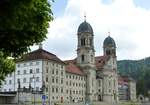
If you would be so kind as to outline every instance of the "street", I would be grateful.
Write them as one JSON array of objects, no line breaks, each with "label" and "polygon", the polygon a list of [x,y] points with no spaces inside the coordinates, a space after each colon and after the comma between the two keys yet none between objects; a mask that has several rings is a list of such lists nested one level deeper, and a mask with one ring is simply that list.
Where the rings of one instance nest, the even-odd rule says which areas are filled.
[{"label": "street", "polygon": [[141,105],[150,105],[150,102],[146,103],[141,103]]}]

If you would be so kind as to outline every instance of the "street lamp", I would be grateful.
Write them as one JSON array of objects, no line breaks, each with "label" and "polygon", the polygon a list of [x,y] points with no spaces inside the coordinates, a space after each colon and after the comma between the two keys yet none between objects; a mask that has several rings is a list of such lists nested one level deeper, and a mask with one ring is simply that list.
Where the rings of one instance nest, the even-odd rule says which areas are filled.
[{"label": "street lamp", "polygon": [[20,81],[18,81],[18,105],[19,105],[20,101],[19,96],[20,98],[19,94],[21,86],[20,85]]},{"label": "street lamp", "polygon": [[35,85],[36,81],[35,77],[35,73],[34,71],[33,77],[32,77],[34,81],[33,93],[34,95],[34,105],[35,105],[35,94],[36,90],[35,87],[36,83]]}]

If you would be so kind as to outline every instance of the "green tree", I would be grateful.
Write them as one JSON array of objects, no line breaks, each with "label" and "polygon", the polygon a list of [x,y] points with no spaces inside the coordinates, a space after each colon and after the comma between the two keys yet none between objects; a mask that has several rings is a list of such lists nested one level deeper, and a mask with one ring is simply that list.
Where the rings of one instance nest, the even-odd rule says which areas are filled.
[{"label": "green tree", "polygon": [[[9,55],[16,58],[29,51],[29,46],[32,46],[33,44],[37,44],[41,42],[46,39],[47,29],[49,27],[49,23],[53,18],[53,14],[52,14],[50,2],[47,1],[49,0],[0,0],[0,46],[1,60],[9,60],[10,62],[10,59],[7,59]],[[3,74],[7,74],[9,72],[5,72],[7,71],[6,68],[1,68],[3,67],[1,61],[0,64],[0,69],[1,73],[0,75],[0,79],[3,79]],[[14,68],[14,65],[12,65],[12,68]]]}]

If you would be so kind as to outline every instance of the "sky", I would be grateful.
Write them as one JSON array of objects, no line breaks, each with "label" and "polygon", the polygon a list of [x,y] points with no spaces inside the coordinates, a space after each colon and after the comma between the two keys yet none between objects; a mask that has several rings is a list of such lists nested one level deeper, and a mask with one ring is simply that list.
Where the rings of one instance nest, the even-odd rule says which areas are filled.
[{"label": "sky", "polygon": [[[110,31],[110,36],[115,40],[117,47],[116,52],[117,50],[117,56],[118,60],[130,59],[135,60],[144,58],[150,56],[150,31],[149,33],[150,27],[150,0],[55,0],[55,2],[51,3],[54,16],[54,21],[50,22],[50,26],[48,29],[47,39],[43,42],[43,49],[44,49],[56,55],[61,59],[63,60],[70,59],[74,59],[77,55],[76,56],[77,42],[77,30],[79,26],[84,20],[84,16],[86,13],[86,21],[92,26],[94,33],[94,37],[95,55],[98,56],[103,55],[103,47],[102,49],[104,39],[108,36],[108,32]],[[32,47],[32,51],[33,50],[38,48],[38,46],[36,46]]]}]

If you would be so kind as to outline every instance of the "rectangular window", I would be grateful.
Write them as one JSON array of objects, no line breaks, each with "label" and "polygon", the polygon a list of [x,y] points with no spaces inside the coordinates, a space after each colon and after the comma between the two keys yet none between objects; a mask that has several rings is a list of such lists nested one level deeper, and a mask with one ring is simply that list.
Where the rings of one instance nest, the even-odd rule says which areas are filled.
[{"label": "rectangular window", "polygon": [[32,76],[30,79],[30,82],[32,82],[33,78],[32,80]]},{"label": "rectangular window", "polygon": [[61,68],[63,68],[63,65],[61,65]]},{"label": "rectangular window", "polygon": [[39,62],[36,62],[36,65],[39,65]]},{"label": "rectangular window", "polygon": [[48,92],[48,88],[46,86],[46,92]]},{"label": "rectangular window", "polygon": [[23,81],[23,83],[26,83],[26,78],[24,78]]},{"label": "rectangular window", "polygon": [[56,83],[58,83],[58,78],[56,78]]},{"label": "rectangular window", "polygon": [[74,80],[74,76],[73,74],[73,78]]},{"label": "rectangular window", "polygon": [[39,91],[39,87],[36,87],[36,91]]},{"label": "rectangular window", "polygon": [[29,65],[32,66],[33,64],[31,61]]},{"label": "rectangular window", "polygon": [[20,64],[18,64],[17,67],[20,67]]},{"label": "rectangular window", "polygon": [[54,77],[52,77],[52,83],[56,82],[54,81]]},{"label": "rectangular window", "polygon": [[61,84],[63,84],[63,77],[61,80]]},{"label": "rectangular window", "polygon": [[54,69],[52,69],[52,74],[54,74]]},{"label": "rectangular window", "polygon": [[36,77],[36,82],[39,82],[39,77]]},{"label": "rectangular window", "polygon": [[70,87],[71,85],[71,80],[70,82]]},{"label": "rectangular window", "polygon": [[36,73],[39,73],[39,68],[36,68]]},{"label": "rectangular window", "polygon": [[56,93],[58,93],[58,87],[56,87]]},{"label": "rectangular window", "polygon": [[21,82],[20,81],[19,77],[17,80],[17,83]]},{"label": "rectangular window", "polygon": [[99,88],[101,85],[101,80],[99,80]]},{"label": "rectangular window", "polygon": [[54,93],[54,87],[52,87],[52,93]]},{"label": "rectangular window", "polygon": [[26,70],[24,70],[24,74],[26,74]]},{"label": "rectangular window", "polygon": [[66,90],[67,95],[68,94],[68,90]]},{"label": "rectangular window", "polygon": [[48,73],[48,66],[46,69],[46,73]]},{"label": "rectangular window", "polygon": [[26,65],[26,63],[24,63],[24,68]]},{"label": "rectangular window", "polygon": [[11,82],[13,81],[9,80],[9,84],[13,83]]},{"label": "rectangular window", "polygon": [[61,71],[61,76],[63,76],[63,71]]},{"label": "rectangular window", "polygon": [[46,77],[46,82],[48,82],[48,77]]},{"label": "rectangular window", "polygon": [[20,70],[19,71],[18,69],[17,74],[20,75]]},{"label": "rectangular window", "polygon": [[56,75],[58,75],[58,69],[56,69]]},{"label": "rectangular window", "polygon": [[61,93],[63,93],[63,88],[61,88]]},{"label": "rectangular window", "polygon": [[30,69],[30,74],[34,72],[32,71],[34,70]]}]

